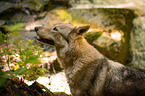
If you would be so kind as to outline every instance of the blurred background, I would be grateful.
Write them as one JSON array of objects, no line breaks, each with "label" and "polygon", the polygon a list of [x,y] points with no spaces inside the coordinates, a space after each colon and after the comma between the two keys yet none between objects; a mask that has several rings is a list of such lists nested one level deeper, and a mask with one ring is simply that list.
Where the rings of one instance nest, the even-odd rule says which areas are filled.
[{"label": "blurred background", "polygon": [[37,36],[34,30],[34,26],[46,26],[50,27],[57,23],[67,23],[71,21],[74,26],[78,26],[88,24],[92,25],[88,32],[84,36],[87,41],[104,55],[111,60],[119,62],[127,66],[138,68],[145,69],[145,11],[145,0],[81,0],[0,0],[0,93],[2,96],[6,95],[17,96],[21,95],[40,96],[66,96],[70,95],[70,91],[66,80],[64,72],[57,60],[56,52],[54,47],[40,43],[36,39]]}]

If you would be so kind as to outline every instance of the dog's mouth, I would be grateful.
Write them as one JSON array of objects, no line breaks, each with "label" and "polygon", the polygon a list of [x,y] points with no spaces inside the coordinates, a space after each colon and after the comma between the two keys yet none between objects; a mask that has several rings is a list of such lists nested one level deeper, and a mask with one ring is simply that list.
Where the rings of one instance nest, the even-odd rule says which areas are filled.
[{"label": "dog's mouth", "polygon": [[37,40],[41,42],[46,43],[52,45],[56,44],[54,42],[54,41],[48,39],[40,38],[42,37],[37,37]]}]

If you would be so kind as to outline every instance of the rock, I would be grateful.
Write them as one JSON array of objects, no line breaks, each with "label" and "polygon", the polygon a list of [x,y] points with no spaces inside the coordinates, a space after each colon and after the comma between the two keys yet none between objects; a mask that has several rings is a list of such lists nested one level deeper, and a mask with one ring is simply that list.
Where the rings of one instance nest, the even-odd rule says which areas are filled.
[{"label": "rock", "polygon": [[[30,9],[31,10],[40,11],[40,8],[42,8],[43,4],[39,2],[39,0],[23,0],[22,2],[22,6]],[[43,0],[40,0],[41,1]],[[45,1],[47,0],[44,0]]]},{"label": "rock", "polygon": [[[68,86],[67,80],[65,76],[65,73],[63,72],[58,72],[60,73],[52,74],[51,75],[48,79],[48,77],[40,77],[36,80],[39,84],[43,85],[48,88],[52,93],[53,91],[54,96],[70,96],[71,92],[70,91],[69,84]],[[27,80],[27,82],[25,81],[27,84],[30,83],[32,84],[32,82],[28,82]]]},{"label": "rock", "polygon": [[99,38],[102,34],[102,32],[92,31],[90,32],[86,32],[88,33],[84,34],[85,39],[90,43],[91,43]]},{"label": "rock", "polygon": [[[120,56],[118,56],[118,61],[124,64],[127,64],[131,62],[130,66],[132,66],[140,68],[145,69],[145,67],[143,63],[144,61],[145,56],[144,54],[145,42],[144,42],[145,40],[143,40],[145,32],[144,22],[145,14],[145,1],[143,0],[114,0],[113,2],[110,0],[74,0],[70,0],[70,5],[71,5],[73,9],[88,9],[92,10],[92,9],[97,11],[99,9],[109,10],[103,13],[105,13],[105,14],[110,11],[112,15],[109,15],[109,17],[111,16],[111,18],[108,19],[108,15],[106,20],[106,16],[101,14],[102,16],[96,20],[97,22],[101,20],[105,20],[104,21],[107,25],[108,26],[115,26],[122,30],[124,33],[124,35],[121,41],[122,43],[122,48],[120,51]],[[122,12],[121,14],[117,16],[112,10],[112,12],[111,11],[112,9],[115,10],[122,10]],[[91,17],[92,20],[95,21],[94,18],[97,18],[97,16],[95,17]],[[112,23],[112,21],[117,21],[116,23]],[[131,52],[132,56],[128,56]],[[128,10],[129,13],[125,13],[128,12],[125,10]],[[123,18],[120,16],[124,15]],[[89,13],[92,14],[92,12]],[[124,17],[125,15],[125,19]],[[119,23],[118,21],[119,19]],[[109,24],[108,22],[109,20]]]},{"label": "rock", "polygon": [[[44,96],[42,94],[46,95],[47,96],[54,96],[52,92],[51,91],[46,88],[48,87],[46,87],[43,85],[42,85],[35,81],[31,86],[28,87],[32,90],[36,90],[35,91],[34,95],[40,96]],[[46,90],[46,92],[42,91],[45,90]]]},{"label": "rock", "polygon": [[[53,7],[51,1],[52,0],[21,0],[21,3],[24,8],[29,8],[29,10],[38,11],[40,12],[44,10],[48,10],[52,9],[50,8]],[[46,8],[47,8],[48,9],[46,9]]]},{"label": "rock", "polygon": [[47,12],[45,11],[46,12],[42,12],[37,16],[40,18],[44,18],[46,16]]},{"label": "rock", "polygon": [[5,22],[4,20],[0,20],[0,26],[6,23]]},{"label": "rock", "polygon": [[111,9],[109,8],[124,9],[130,9],[134,11],[135,11],[136,14],[140,15],[140,16],[145,14],[145,9],[144,11],[145,7],[145,1],[143,0],[114,0],[112,3],[112,0],[70,0],[69,4],[72,6],[74,7],[72,8],[81,9],[91,9],[89,8],[93,9],[96,8],[94,9],[101,8],[107,8]]},{"label": "rock", "polygon": [[140,68],[145,69],[145,63],[144,65],[145,59],[145,17],[138,17],[134,19],[133,22],[133,29],[131,35],[131,43],[130,41],[131,46],[132,58],[131,66]]},{"label": "rock", "polygon": [[25,8],[29,8],[30,10],[39,11],[40,11],[41,8],[45,6],[43,5],[46,5],[51,2],[48,2],[51,0],[6,0],[8,1],[4,0],[0,0],[3,2],[0,2],[1,7],[0,12],[3,10],[6,10],[11,7],[19,8],[17,7]]},{"label": "rock", "polygon": [[69,95],[64,92],[53,92],[54,96],[72,96],[70,95]]},{"label": "rock", "polygon": [[58,6],[64,6],[68,7],[69,1],[70,0],[51,0],[53,5]]},{"label": "rock", "polygon": [[29,12],[26,11],[29,11],[21,7],[23,6],[16,4],[15,4],[8,2],[0,2],[1,9],[0,10],[0,19],[4,21],[3,22],[2,24],[6,24],[4,23],[9,24],[14,24],[14,22],[25,22],[23,23],[29,22],[33,22],[34,20],[33,16],[30,15]]},{"label": "rock", "polygon": [[[45,14],[40,14],[39,16],[39,12],[43,12],[41,11],[46,10],[52,9],[49,7],[45,7],[48,6],[48,5],[52,7],[51,5],[51,1],[49,0],[11,0],[13,1],[9,0],[5,1],[6,0],[2,0],[0,3],[1,8],[0,9],[0,20],[6,21],[4,22],[7,24],[12,24],[16,22],[21,22],[25,23],[29,22],[33,22],[34,20],[35,19],[44,17]],[[3,22],[0,24],[4,24]]]},{"label": "rock", "polygon": [[[121,43],[112,39],[112,38],[107,37],[102,35],[103,36],[101,36],[91,44],[99,46],[102,50],[98,50],[101,51],[105,56],[106,55],[107,57],[111,57],[109,58],[111,59],[117,60],[117,58],[120,53]],[[102,51],[103,51],[106,50],[106,51],[104,54]]]},{"label": "rock", "polygon": [[29,86],[24,82],[23,81],[18,79],[19,78],[11,78],[13,79],[9,79],[9,81],[5,84],[4,84],[1,86],[0,87],[1,90],[0,91],[1,96],[6,96],[4,95],[9,96],[13,96],[11,95],[20,96],[54,96],[52,92],[46,87],[43,85],[42,85],[35,81],[31,86]]},{"label": "rock", "polygon": [[3,14],[3,16],[1,16],[2,19],[6,21],[7,24],[13,24],[15,22],[20,23],[21,22],[22,23],[33,22],[34,20],[33,16],[29,15],[28,15],[24,13],[20,10],[13,10],[7,14]]},{"label": "rock", "polygon": [[[92,28],[100,29],[102,33],[103,32],[108,32],[106,33],[111,34],[115,32],[119,32],[120,35],[121,33],[120,37],[116,37],[118,38],[120,43],[118,52],[114,52],[119,55],[111,56],[114,54],[110,55],[107,55],[107,57],[109,56],[110,58],[114,60],[115,59],[111,57],[117,57],[116,58],[115,60],[124,64],[129,60],[128,51],[129,51],[130,35],[132,27],[132,21],[135,16],[134,15],[133,11],[126,9],[105,9],[102,8],[98,9],[87,9],[89,10],[81,9],[73,9],[67,10],[68,13],[72,15],[72,20],[76,20],[76,22],[85,23],[91,24]],[[107,51],[106,48],[101,50],[105,50],[101,52],[103,52],[103,53]],[[102,48],[99,43],[97,48],[100,47],[99,49]],[[95,39],[95,37],[94,37],[90,39]],[[110,47],[108,51],[112,51],[110,49]],[[112,53],[113,52],[106,52],[108,53]],[[120,39],[119,38],[122,38],[122,40]],[[107,48],[107,45],[106,46]]]},{"label": "rock", "polygon": [[65,73],[64,72],[60,72],[56,74],[51,76],[50,79],[51,83],[50,81],[50,91],[55,92],[65,92],[67,94],[71,94],[69,86],[67,82],[67,78],[65,77]]},{"label": "rock", "polygon": [[0,2],[0,7],[1,5],[0,9],[0,13],[1,13],[7,10],[12,7],[16,6],[17,5],[7,2]]}]

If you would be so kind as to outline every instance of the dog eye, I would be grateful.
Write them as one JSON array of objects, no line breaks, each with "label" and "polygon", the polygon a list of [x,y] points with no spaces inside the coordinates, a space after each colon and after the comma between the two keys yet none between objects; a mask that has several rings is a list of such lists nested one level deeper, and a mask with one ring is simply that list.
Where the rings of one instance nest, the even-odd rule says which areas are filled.
[{"label": "dog eye", "polygon": [[54,31],[58,31],[58,30],[55,26],[53,29]]}]

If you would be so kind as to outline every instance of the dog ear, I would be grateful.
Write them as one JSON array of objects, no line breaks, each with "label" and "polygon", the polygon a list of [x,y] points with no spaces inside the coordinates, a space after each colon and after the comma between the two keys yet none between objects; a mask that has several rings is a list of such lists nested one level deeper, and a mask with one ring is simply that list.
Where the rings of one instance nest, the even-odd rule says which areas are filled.
[{"label": "dog ear", "polygon": [[89,30],[90,26],[91,25],[83,25],[85,26],[81,26],[76,29],[76,33],[80,35],[81,35]]}]

